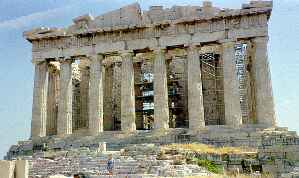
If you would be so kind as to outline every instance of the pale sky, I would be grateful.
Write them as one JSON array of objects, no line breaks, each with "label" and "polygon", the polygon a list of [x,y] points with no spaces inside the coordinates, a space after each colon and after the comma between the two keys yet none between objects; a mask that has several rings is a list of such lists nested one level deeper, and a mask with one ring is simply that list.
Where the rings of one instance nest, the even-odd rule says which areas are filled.
[{"label": "pale sky", "polygon": [[[23,31],[36,27],[42,26],[57,27],[62,27],[72,24],[72,18],[88,13],[96,16],[108,11],[116,9],[137,1],[131,0],[29,0],[0,0],[0,87],[0,117],[1,121],[0,128],[0,159],[5,155],[11,145],[17,143],[17,141],[28,139],[30,134],[32,96],[33,80],[33,66],[31,63],[31,44],[25,40],[22,36]],[[275,0],[271,19],[269,25],[269,56],[272,78],[274,94],[279,126],[289,127],[290,130],[299,131],[299,56],[299,0]],[[162,5],[168,7],[175,5],[201,5],[202,0],[138,0],[142,8],[147,10],[150,5]],[[240,8],[242,3],[249,1],[245,0],[214,0],[213,4],[218,7],[235,8]]]}]

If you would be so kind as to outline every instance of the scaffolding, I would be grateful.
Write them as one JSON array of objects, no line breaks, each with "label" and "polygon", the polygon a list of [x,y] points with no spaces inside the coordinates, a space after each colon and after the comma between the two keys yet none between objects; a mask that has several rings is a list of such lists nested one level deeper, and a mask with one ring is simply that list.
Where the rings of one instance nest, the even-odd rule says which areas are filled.
[{"label": "scaffolding", "polygon": [[220,125],[224,124],[224,103],[223,80],[223,68],[222,61],[219,54],[211,53],[202,53],[201,55],[200,53],[201,71],[203,91],[204,107],[205,117],[205,121],[206,125]]},{"label": "scaffolding", "polygon": [[242,119],[244,123],[248,123],[249,122],[249,118],[250,110],[249,112],[248,91],[248,80],[247,63],[246,58],[247,60],[247,44],[245,43],[239,43],[235,45],[235,58],[236,66],[237,76],[239,83],[240,102],[241,108]]},{"label": "scaffolding", "polygon": [[138,130],[148,130],[152,129],[154,120],[154,96],[153,79],[154,77],[152,71],[152,61],[144,59],[142,61],[134,63],[135,77],[135,93],[136,121],[136,126]]},{"label": "scaffolding", "polygon": [[169,111],[170,116],[169,126],[172,128],[186,128],[188,127],[187,106],[187,93],[186,78],[187,80],[186,71],[186,58],[184,57],[175,57],[171,60],[170,60],[167,68],[167,72],[168,78],[167,76],[168,84],[168,89]]}]

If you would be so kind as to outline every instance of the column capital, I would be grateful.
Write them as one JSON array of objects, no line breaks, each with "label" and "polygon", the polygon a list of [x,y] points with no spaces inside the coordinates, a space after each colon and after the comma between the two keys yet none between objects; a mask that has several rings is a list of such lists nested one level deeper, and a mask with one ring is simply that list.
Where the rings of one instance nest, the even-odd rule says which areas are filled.
[{"label": "column capital", "polygon": [[35,64],[39,64],[45,62],[47,61],[43,58],[34,58],[30,61],[35,65]]},{"label": "column capital", "polygon": [[48,72],[55,73],[59,71],[60,70],[60,66],[59,65],[55,63],[56,64],[52,63],[49,63],[48,66]]},{"label": "column capital", "polygon": [[267,36],[264,36],[260,37],[256,37],[252,39],[253,42],[258,43],[268,43],[269,37]]},{"label": "column capital", "polygon": [[119,52],[121,57],[124,58],[131,58],[135,55],[134,54],[133,50],[124,50]]},{"label": "column capital", "polygon": [[152,49],[155,54],[161,54],[162,53],[163,54],[164,52],[165,54],[167,49],[163,47],[156,47],[158,48],[154,48]]},{"label": "column capital", "polygon": [[59,57],[58,60],[58,62],[63,63],[73,63],[74,61],[75,60],[71,57]]},{"label": "column capital", "polygon": [[236,39],[226,39],[222,40],[218,40],[219,43],[223,45],[221,46],[227,47],[231,47],[235,45],[237,41]]},{"label": "column capital", "polygon": [[103,53],[98,53],[96,54],[91,55],[87,56],[86,56],[89,61],[100,60],[100,61],[104,60],[105,56]]},{"label": "column capital", "polygon": [[84,68],[90,67],[90,65],[91,61],[87,58],[84,60],[85,59],[81,60],[80,61],[80,62],[78,66],[80,69],[86,69]]},{"label": "column capital", "polygon": [[193,44],[189,44],[187,48],[187,51],[190,52],[198,52],[198,46]]}]

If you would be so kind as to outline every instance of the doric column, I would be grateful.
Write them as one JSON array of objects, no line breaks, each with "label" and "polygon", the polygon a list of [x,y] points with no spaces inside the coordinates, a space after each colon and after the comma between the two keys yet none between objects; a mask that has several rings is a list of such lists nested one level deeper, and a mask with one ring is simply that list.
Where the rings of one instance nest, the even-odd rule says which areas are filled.
[{"label": "doric column", "polygon": [[35,75],[34,80],[33,99],[32,114],[31,131],[31,137],[33,138],[38,137],[42,137],[46,136],[46,127],[47,107],[47,75],[48,65],[46,61],[42,61],[44,62],[36,63],[35,66]]},{"label": "doric column", "polygon": [[154,51],[156,56],[155,55],[154,66],[154,129],[160,130],[164,130],[169,128],[169,116],[168,97],[167,76],[167,71],[165,57],[165,50],[163,49],[158,49]]},{"label": "doric column", "polygon": [[58,100],[59,94],[58,96],[59,86],[59,71],[58,66],[54,65],[55,64],[51,64],[49,65],[48,80],[48,87],[47,106],[47,135],[56,135],[57,133],[57,125],[58,105]]},{"label": "doric column", "polygon": [[89,90],[90,74],[88,60],[84,59],[81,59],[80,62],[79,66],[80,74],[80,115],[79,124],[79,128],[86,128],[88,127],[89,113],[88,106],[89,94]]},{"label": "doric column", "polygon": [[203,100],[202,85],[201,73],[200,62],[198,52],[196,46],[190,46],[188,49],[188,57],[187,61],[188,65],[188,102],[189,124],[189,128],[191,132],[195,132],[204,128],[205,127],[204,112]]},{"label": "doric column", "polygon": [[60,89],[58,105],[58,111],[57,130],[57,134],[60,136],[64,136],[72,133],[72,92],[72,60],[68,59],[63,59],[65,60],[61,61],[60,68],[61,66],[60,75]]},{"label": "doric column", "polygon": [[236,68],[235,55],[235,42],[231,41],[226,41],[222,43],[223,51],[222,57],[223,59],[223,71],[224,89],[224,93],[225,115],[225,121],[226,125],[233,127],[239,127],[242,123],[242,117],[241,113],[240,100],[239,87]]},{"label": "doric column", "polygon": [[253,74],[255,79],[256,107],[256,115],[258,124],[264,125],[264,126],[268,127],[272,127],[276,125],[276,116],[274,107],[273,94],[272,89],[271,76],[268,59],[267,52],[267,46],[268,38],[266,37],[258,37],[253,40],[254,44],[255,54],[254,52],[253,69]]},{"label": "doric column", "polygon": [[102,132],[103,132],[103,80],[102,82],[103,75],[103,71],[102,62],[103,58],[104,58],[102,54],[98,54],[100,55],[94,55],[90,57],[91,64],[90,65],[90,76],[89,97],[89,127],[89,131],[91,135],[97,135]]},{"label": "doric column", "polygon": [[127,132],[131,132],[136,130],[136,126],[135,121],[136,118],[135,113],[135,101],[134,82],[134,78],[133,57],[133,53],[131,52],[125,52],[121,54],[122,59],[121,72],[122,79],[121,77],[121,130]]}]

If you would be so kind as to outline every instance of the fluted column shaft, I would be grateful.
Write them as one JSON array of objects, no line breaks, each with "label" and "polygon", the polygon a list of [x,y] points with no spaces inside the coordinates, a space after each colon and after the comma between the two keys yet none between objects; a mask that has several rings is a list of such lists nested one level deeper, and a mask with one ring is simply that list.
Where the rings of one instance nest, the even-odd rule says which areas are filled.
[{"label": "fluted column shaft", "polygon": [[79,65],[80,73],[80,113],[79,128],[87,128],[88,124],[89,116],[88,104],[89,96],[89,90],[90,76],[89,67],[86,60],[81,60]]},{"label": "fluted column shaft", "polygon": [[165,57],[165,50],[163,49],[157,49],[155,51],[154,70],[154,129],[156,129],[160,130],[160,129],[164,130],[169,128],[169,116],[168,97],[167,76],[167,71]]},{"label": "fluted column shaft", "polygon": [[256,115],[258,124],[264,125],[264,126],[268,127],[272,127],[276,125],[276,117],[273,96],[272,85],[271,80],[271,76],[269,64],[267,52],[267,46],[268,38],[266,37],[258,37],[253,40],[254,44],[255,53],[254,54],[253,67],[255,82],[256,90],[255,88],[256,94]]},{"label": "fluted column shaft", "polygon": [[48,65],[46,61],[38,63],[35,64],[35,75],[34,80],[33,99],[32,114],[31,129],[31,137],[33,138],[38,137],[42,137],[46,136],[46,128],[47,108],[47,75]]},{"label": "fluted column shaft", "polygon": [[57,133],[57,121],[58,109],[57,105],[59,94],[58,96],[59,84],[59,72],[57,68],[57,67],[51,64],[49,67],[48,80],[48,87],[47,106],[47,135],[56,135]]},{"label": "fluted column shaft", "polygon": [[223,51],[222,57],[223,59],[223,69],[224,89],[224,93],[225,115],[225,121],[226,125],[233,127],[239,127],[242,123],[242,119],[240,102],[239,85],[237,75],[235,57],[235,42],[229,41],[222,43]]},{"label": "fluted column shaft", "polygon": [[129,52],[125,52],[121,54],[122,58],[121,74],[122,78],[121,85],[121,130],[127,132],[131,132],[136,130],[136,126],[135,122],[136,118],[135,111],[135,102],[134,81],[134,76],[133,57],[133,53]]},{"label": "fluted column shaft", "polygon": [[61,66],[60,75],[60,89],[58,105],[58,114],[57,129],[57,133],[59,136],[63,136],[67,135],[72,134],[72,93],[73,95],[72,88],[72,60],[62,60],[60,66]]},{"label": "fluted column shaft", "polygon": [[200,62],[198,52],[196,47],[195,46],[191,46],[188,50],[188,57],[187,61],[188,65],[188,102],[189,124],[189,128],[191,132],[195,132],[204,128],[205,127],[204,112],[203,98],[201,73]]},{"label": "fluted column shaft", "polygon": [[102,77],[103,79],[103,67],[102,65],[103,55],[100,54],[98,55],[91,56],[90,72],[90,76],[89,97],[89,126],[89,130],[90,134],[95,135],[99,134],[99,133],[103,132],[103,83]]}]

